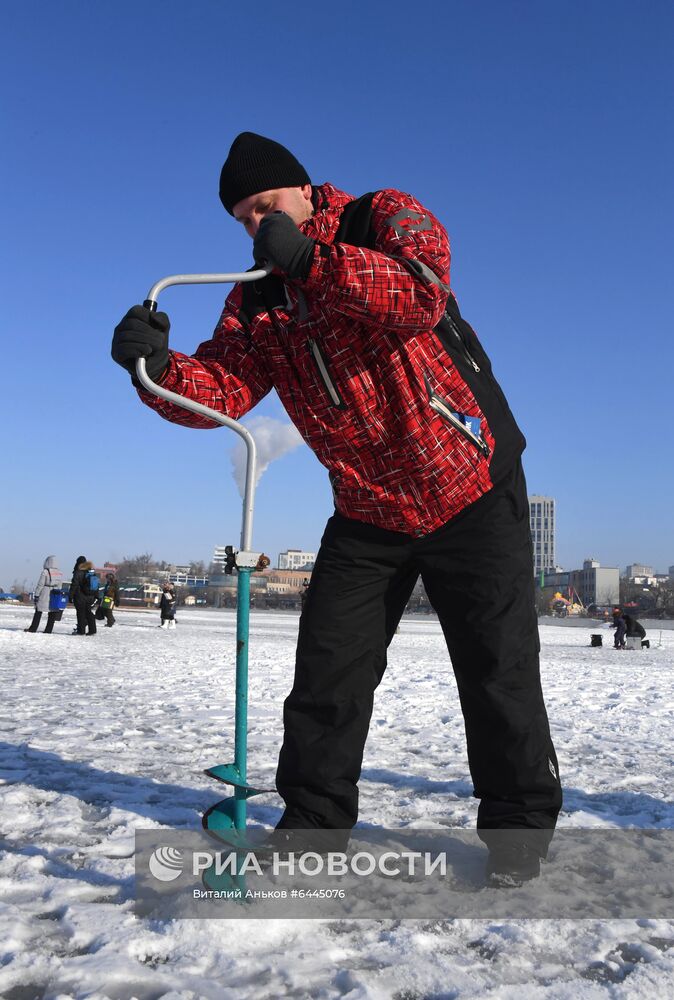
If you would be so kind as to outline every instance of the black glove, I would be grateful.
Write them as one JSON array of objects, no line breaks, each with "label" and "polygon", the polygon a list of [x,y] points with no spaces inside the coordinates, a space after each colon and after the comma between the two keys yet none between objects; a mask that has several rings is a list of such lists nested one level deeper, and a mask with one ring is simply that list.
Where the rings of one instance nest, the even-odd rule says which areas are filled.
[{"label": "black glove", "polygon": [[146,358],[146,370],[150,380],[157,381],[169,364],[168,336],[170,324],[167,314],[163,312],[154,312],[139,304],[130,309],[115,329],[112,342],[111,353],[113,360],[122,366],[131,374],[135,385],[136,360],[140,357]]},{"label": "black glove", "polygon": [[312,264],[316,241],[304,235],[289,216],[283,212],[274,212],[262,219],[254,240],[253,253],[255,260],[259,263],[270,263],[289,277],[305,281],[308,276]]}]

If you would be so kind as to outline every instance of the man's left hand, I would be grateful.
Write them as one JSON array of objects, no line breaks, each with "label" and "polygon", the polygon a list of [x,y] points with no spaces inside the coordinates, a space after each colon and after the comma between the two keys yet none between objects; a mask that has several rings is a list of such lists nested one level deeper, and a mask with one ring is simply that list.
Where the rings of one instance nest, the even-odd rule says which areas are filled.
[{"label": "man's left hand", "polygon": [[254,240],[253,253],[255,260],[259,263],[270,263],[289,277],[304,281],[308,276],[312,264],[315,246],[315,241],[302,233],[290,217],[285,212],[275,212],[262,219]]}]

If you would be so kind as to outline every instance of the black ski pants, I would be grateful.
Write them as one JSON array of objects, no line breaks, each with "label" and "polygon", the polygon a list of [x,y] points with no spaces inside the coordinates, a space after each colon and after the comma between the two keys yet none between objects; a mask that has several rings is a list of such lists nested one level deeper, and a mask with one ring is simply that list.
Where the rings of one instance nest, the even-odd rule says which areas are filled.
[{"label": "black ski pants", "polygon": [[[557,761],[550,735],[539,675],[539,648],[527,490],[520,461],[510,476],[440,529],[417,538],[371,526],[336,513],[328,520],[301,615],[294,684],[284,706],[284,739],[277,772],[277,787],[287,806],[278,827],[350,829],[358,819],[358,780],[376,689],[386,668],[386,651],[419,575],[441,623],[456,679],[465,724],[469,767],[479,805],[477,823],[481,838],[490,843],[486,831],[511,828],[533,830],[544,856],[562,803]],[[444,661],[432,665],[441,676],[449,667]]]},{"label": "black ski pants", "polygon": [[97,632],[97,628],[93,610],[93,600],[90,598],[83,598],[81,597],[74,600],[77,620],[77,632],[82,635],[86,633],[88,627],[88,634],[94,634]]},{"label": "black ski pants", "polygon": [[[45,635],[52,633],[55,622],[59,619],[59,611],[53,612],[49,611],[47,614],[47,623],[44,630]],[[30,626],[25,630],[29,632],[36,632],[38,631],[42,615],[42,612],[35,610]]]}]

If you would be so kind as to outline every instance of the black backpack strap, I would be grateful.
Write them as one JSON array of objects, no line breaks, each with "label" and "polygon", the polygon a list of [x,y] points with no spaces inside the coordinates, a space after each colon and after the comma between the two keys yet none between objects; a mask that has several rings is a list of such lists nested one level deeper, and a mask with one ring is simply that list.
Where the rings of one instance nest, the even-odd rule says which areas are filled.
[{"label": "black backpack strap", "polygon": [[374,249],[374,233],[372,229],[372,202],[375,192],[369,192],[347,204],[341,215],[339,226],[334,239],[334,243],[344,243],[354,246],[370,249]]}]

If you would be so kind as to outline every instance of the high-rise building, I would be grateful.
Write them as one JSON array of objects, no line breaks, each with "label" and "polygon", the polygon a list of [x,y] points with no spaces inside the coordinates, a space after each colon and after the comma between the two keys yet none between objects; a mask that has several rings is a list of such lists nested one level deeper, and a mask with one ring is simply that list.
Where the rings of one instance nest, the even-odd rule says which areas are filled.
[{"label": "high-rise building", "polygon": [[551,497],[532,495],[528,497],[530,513],[530,526],[533,545],[535,575],[539,576],[542,571],[549,571],[555,569],[555,500]]},{"label": "high-rise building", "polygon": [[295,570],[312,570],[316,559],[316,553],[302,551],[300,550],[288,550],[279,554],[278,569]]}]

